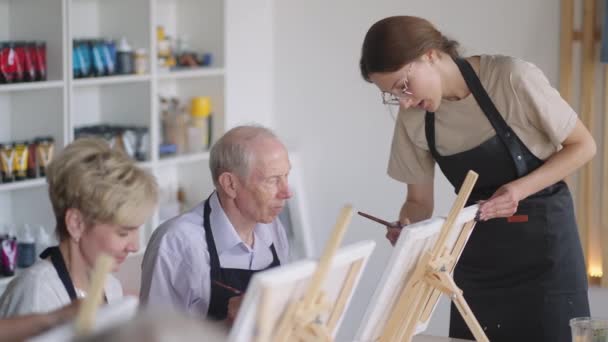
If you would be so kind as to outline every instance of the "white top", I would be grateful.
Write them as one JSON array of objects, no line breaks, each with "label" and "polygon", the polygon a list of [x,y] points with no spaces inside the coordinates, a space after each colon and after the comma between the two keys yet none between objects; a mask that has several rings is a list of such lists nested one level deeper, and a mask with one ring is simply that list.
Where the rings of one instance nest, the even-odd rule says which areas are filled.
[{"label": "white top", "polygon": [[[43,313],[55,310],[71,303],[68,293],[60,279],[58,274],[50,260],[40,260],[19,274],[9,283],[4,293],[0,299],[0,318],[6,318],[12,316],[29,314],[34,313]],[[123,297],[122,287],[119,281],[112,275],[108,274],[105,287],[105,293],[108,303],[112,303],[117,301]]]},{"label": "white top", "polygon": [[[207,313],[210,300],[210,259],[203,226],[204,218],[204,201],[195,208],[162,224],[152,235],[145,253],[142,265],[142,275],[140,301],[144,304],[161,308],[167,307],[205,317]],[[210,205],[211,209],[210,224],[221,267],[252,270],[264,269],[271,264],[273,257],[270,247],[273,243],[281,264],[287,263],[289,250],[287,237],[284,228],[277,217],[271,224],[257,224],[254,230],[254,243],[252,249],[243,242],[230,222],[220,204],[216,192],[211,196]]]}]

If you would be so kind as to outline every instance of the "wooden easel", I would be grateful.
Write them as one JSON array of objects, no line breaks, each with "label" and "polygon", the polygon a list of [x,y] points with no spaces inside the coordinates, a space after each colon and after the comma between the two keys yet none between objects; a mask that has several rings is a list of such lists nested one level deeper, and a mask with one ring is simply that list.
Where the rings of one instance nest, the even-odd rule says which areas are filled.
[{"label": "wooden easel", "polygon": [[85,335],[91,332],[94,325],[96,311],[103,300],[104,288],[107,276],[114,264],[114,261],[109,255],[101,254],[97,259],[94,268],[89,289],[85,298],[79,308],[75,323],[75,327],[76,335]]},{"label": "wooden easel", "polygon": [[[296,341],[333,341],[333,333],[339,317],[343,311],[357,275],[363,263],[359,261],[353,265],[346,276],[346,280],[335,304],[331,304],[327,301],[325,293],[321,290],[328,273],[334,256],[340,245],[353,214],[353,208],[347,205],[342,210],[326,247],[311,281],[305,293],[300,299],[291,302],[277,327],[276,333],[271,333],[272,325],[268,318],[268,306],[265,299],[269,296],[264,292],[261,300],[257,326],[256,341],[275,341],[279,342]],[[327,322],[320,321],[322,316],[328,316]]]},{"label": "wooden easel", "polygon": [[451,273],[466,243],[468,237],[475,224],[474,220],[466,223],[457,239],[453,248],[447,247],[447,240],[454,228],[458,216],[465,205],[478,177],[475,172],[469,171],[447,218],[442,227],[438,238],[431,252],[425,253],[415,268],[412,276],[402,290],[385,326],[380,338],[380,342],[411,341],[418,322],[426,322],[430,317],[433,308],[441,293],[448,295],[454,303],[477,341],[489,341],[463,296],[462,292],[454,282]]}]

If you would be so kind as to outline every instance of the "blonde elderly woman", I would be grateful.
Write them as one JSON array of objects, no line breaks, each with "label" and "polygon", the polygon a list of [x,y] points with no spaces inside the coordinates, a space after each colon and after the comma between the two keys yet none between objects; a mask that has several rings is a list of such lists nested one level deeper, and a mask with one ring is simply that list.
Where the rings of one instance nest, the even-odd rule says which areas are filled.
[{"label": "blonde elderly woman", "polygon": [[[113,150],[102,140],[88,138],[77,140],[68,146],[50,164],[47,175],[50,198],[56,219],[56,231],[60,246],[51,247],[43,251],[38,262],[13,279],[0,299],[0,317],[48,312],[59,308],[87,295],[84,291],[89,288],[89,277],[98,254],[104,253],[114,257],[117,269],[129,254],[138,250],[139,229],[150,217],[157,203],[157,185],[153,176],[136,166],[134,162],[121,152]],[[109,276],[105,285],[105,301],[111,303],[122,297],[122,287],[116,278]]]}]

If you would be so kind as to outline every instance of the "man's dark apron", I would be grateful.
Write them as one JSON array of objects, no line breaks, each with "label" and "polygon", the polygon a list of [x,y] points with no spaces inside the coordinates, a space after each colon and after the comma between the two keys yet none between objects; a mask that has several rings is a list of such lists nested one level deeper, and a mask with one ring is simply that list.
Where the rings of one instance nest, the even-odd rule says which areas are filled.
[{"label": "man's dark apron", "polygon": [[[231,298],[239,295],[245,292],[253,274],[274,267],[279,266],[280,262],[273,243],[270,247],[273,257],[271,264],[267,268],[260,270],[234,269],[230,268],[221,268],[219,258],[211,229],[210,222],[211,206],[210,208],[209,199],[207,199],[204,206],[204,227],[206,240],[210,257],[210,266],[211,294],[208,312],[208,317],[214,319],[221,320],[226,319],[227,315],[228,303]],[[237,293],[223,286],[218,285],[217,282],[241,292]]]}]

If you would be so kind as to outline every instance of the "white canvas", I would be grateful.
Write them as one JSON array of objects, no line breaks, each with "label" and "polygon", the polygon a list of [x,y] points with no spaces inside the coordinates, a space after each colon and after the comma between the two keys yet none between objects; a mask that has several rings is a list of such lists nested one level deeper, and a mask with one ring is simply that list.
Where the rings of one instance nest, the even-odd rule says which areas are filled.
[{"label": "white canvas", "polygon": [[[124,322],[133,318],[137,312],[138,304],[139,303],[138,299],[134,297],[126,296],[119,301],[112,304],[101,306],[96,314],[95,323],[92,332],[98,332]],[[55,328],[39,336],[29,340],[32,342],[55,342],[70,341],[74,339],[75,335],[74,326],[74,322],[70,322]]]},{"label": "white canvas", "polygon": [[[381,278],[362,321],[357,336],[356,341],[375,341],[381,336],[384,326],[403,288],[407,283],[423,254],[432,250],[439,236],[442,226],[446,219],[445,217],[436,217],[407,226],[402,232],[390,258],[387,266]],[[455,222],[455,227],[446,240],[446,245],[452,250],[465,224],[473,220],[479,207],[475,205],[463,209]],[[418,322],[416,327],[415,334],[423,332],[428,327],[428,320],[424,322]],[[431,303],[435,308],[437,302]]]},{"label": "white canvas", "polygon": [[307,258],[312,258],[314,255],[314,246],[311,234],[312,230],[309,223],[309,218],[307,204],[306,189],[303,183],[303,176],[301,173],[302,168],[297,152],[290,152],[290,157],[291,169],[289,177],[289,186],[292,196],[286,203],[284,210],[280,213],[279,217],[286,231],[289,242],[290,250],[290,260],[301,260]]},{"label": "white canvas", "polygon": [[[318,261],[308,260],[302,260],[282,267],[255,274],[251,281],[235,322],[229,336],[229,342],[254,341],[255,329],[259,312],[259,307],[263,292],[270,296],[266,298],[268,317],[272,321],[271,327],[276,327],[281,317],[290,302],[301,298],[305,291],[318,265]],[[369,257],[375,246],[375,241],[362,241],[339,249],[334,257],[326,279],[323,283],[322,288],[331,304],[335,303],[344,285],[347,276],[352,266],[361,260],[361,265],[350,291],[347,295],[347,300],[333,332],[334,337],[360,278]],[[324,323],[329,318],[325,315],[320,318]]]}]

